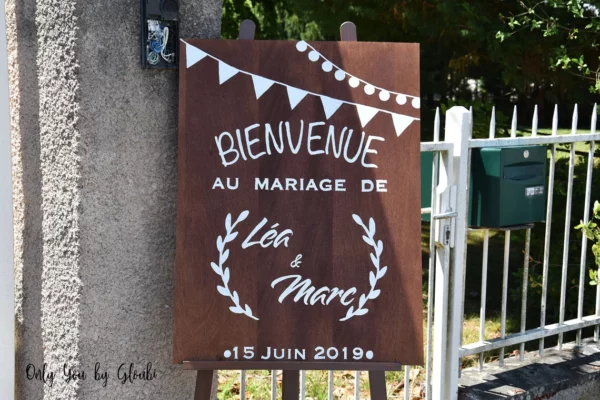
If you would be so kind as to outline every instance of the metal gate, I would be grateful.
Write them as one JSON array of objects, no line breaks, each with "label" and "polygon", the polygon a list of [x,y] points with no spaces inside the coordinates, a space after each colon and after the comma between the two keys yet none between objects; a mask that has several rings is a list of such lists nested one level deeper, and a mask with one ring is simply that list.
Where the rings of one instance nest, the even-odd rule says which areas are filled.
[{"label": "metal gate", "polygon": [[[600,140],[600,134],[596,133],[596,106],[593,110],[590,133],[577,134],[578,112],[576,106],[572,119],[571,134],[558,135],[558,110],[555,108],[551,135],[538,135],[537,107],[532,122],[531,135],[517,137],[517,111],[515,106],[509,138],[496,138],[495,113],[490,116],[489,138],[483,139],[472,139],[472,112],[462,107],[452,107],[445,115],[445,141],[440,141],[441,126],[439,109],[435,116],[433,142],[421,142],[421,152],[433,152],[432,170],[431,207],[421,209],[421,214],[430,214],[429,269],[427,301],[426,355],[425,376],[422,391],[425,399],[457,399],[462,357],[479,354],[479,368],[484,369],[484,352],[500,349],[499,363],[504,363],[504,347],[518,345],[522,361],[526,342],[538,341],[540,355],[544,353],[544,338],[558,334],[559,349],[562,345],[564,332],[577,331],[577,341],[581,344],[583,328],[594,326],[594,339],[598,340],[600,321],[600,287],[596,288],[596,305],[594,315],[584,315],[583,302],[587,265],[594,262],[586,259],[588,239],[583,235],[579,268],[578,303],[578,314],[576,319],[565,320],[565,312],[570,233],[573,229],[571,210],[573,201],[573,186],[577,183],[585,185],[584,214],[572,217],[589,222],[595,142]],[[483,229],[483,250],[479,342],[463,345],[462,337],[463,333],[468,224],[469,189],[472,148],[522,146],[526,145],[547,145],[550,152],[543,266],[542,300],[540,305],[541,317],[539,326],[533,329],[526,329],[525,321],[528,307],[537,307],[527,302],[529,262],[529,246],[531,239],[531,228],[526,227],[521,307],[521,325],[518,333],[506,334],[506,325],[510,242],[511,230],[504,230],[504,253],[502,290],[501,331],[499,339],[486,340],[484,334],[486,315],[488,257],[490,232]],[[561,144],[570,145],[565,226],[563,246],[560,313],[559,321],[551,324],[546,323],[548,276],[557,146]],[[585,180],[574,181],[575,143],[587,143],[587,172]],[[404,370],[404,399],[411,399],[411,368],[423,368],[406,366]],[[334,371],[328,371],[327,399],[334,399]],[[276,400],[278,393],[277,371],[271,371],[271,398]],[[360,399],[360,371],[354,371],[354,399]],[[306,392],[306,371],[300,371],[300,398],[304,400]],[[240,371],[240,396],[246,398],[246,371]]]}]

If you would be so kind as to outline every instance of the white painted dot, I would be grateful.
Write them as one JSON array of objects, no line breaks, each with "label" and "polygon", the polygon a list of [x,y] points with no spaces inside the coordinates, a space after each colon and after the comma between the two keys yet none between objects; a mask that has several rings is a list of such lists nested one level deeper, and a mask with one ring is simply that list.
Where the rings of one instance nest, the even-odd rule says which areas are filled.
[{"label": "white painted dot", "polygon": [[225,358],[230,358],[232,354],[230,350],[226,350],[224,353]]},{"label": "white painted dot", "polygon": [[420,98],[414,98],[412,101],[412,106],[417,109],[419,109],[421,106]]},{"label": "white painted dot", "polygon": [[338,81],[342,81],[344,80],[346,75],[344,71],[340,70],[337,70],[334,75],[335,77]]},{"label": "white painted dot", "polygon": [[396,101],[399,105],[403,105],[406,104],[407,100],[406,96],[401,94],[400,94],[396,97]]},{"label": "white painted dot", "polygon": [[381,101],[386,101],[390,99],[390,93],[387,91],[383,90],[379,93],[379,97]]},{"label": "white painted dot", "polygon": [[355,78],[357,77],[353,77],[349,79],[349,85],[354,88],[358,87],[360,83],[359,79]]},{"label": "white painted dot", "polygon": [[323,62],[322,67],[323,71],[328,72],[332,71],[333,67],[332,63],[328,61],[324,61],[326,62]]},{"label": "white painted dot", "polygon": [[316,62],[319,58],[319,54],[318,52],[313,50],[313,51],[310,52],[308,56],[311,61]]},{"label": "white painted dot", "polygon": [[301,52],[305,52],[308,47],[307,43],[304,41],[299,41],[296,45],[297,50]]},{"label": "white painted dot", "polygon": [[375,90],[375,87],[371,85],[366,85],[364,89],[365,93],[369,95],[370,95],[374,94]]},{"label": "white painted dot", "polygon": [[369,350],[369,351],[366,352],[366,355],[367,359],[371,360],[372,358],[373,360],[374,354],[373,352]]}]

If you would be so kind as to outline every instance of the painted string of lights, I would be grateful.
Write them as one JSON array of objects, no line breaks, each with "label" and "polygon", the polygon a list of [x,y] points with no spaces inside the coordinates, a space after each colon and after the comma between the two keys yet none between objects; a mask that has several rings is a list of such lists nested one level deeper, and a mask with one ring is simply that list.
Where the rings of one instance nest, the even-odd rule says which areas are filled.
[{"label": "painted string of lights", "polygon": [[362,127],[365,127],[379,112],[391,115],[393,123],[397,136],[400,136],[417,118],[382,109],[333,98],[320,94],[294,87],[282,82],[277,81],[236,68],[228,64],[216,57],[182,40],[186,45],[186,68],[189,68],[208,56],[218,62],[219,84],[221,85],[237,74],[243,74],[251,77],[254,87],[257,100],[274,85],[278,85],[286,87],[290,106],[292,110],[308,95],[314,96],[320,98],[324,111],[327,120],[344,104],[350,105],[356,108]]},{"label": "painted string of lights", "polygon": [[323,71],[328,72],[335,70],[334,76],[336,80],[343,81],[348,77],[348,83],[352,88],[356,88],[362,84],[367,95],[373,95],[377,90],[379,93],[378,97],[383,102],[388,101],[393,94],[396,98],[396,102],[400,105],[403,105],[407,103],[408,99],[411,99],[411,105],[418,110],[420,107],[420,97],[392,91],[384,88],[378,87],[368,82],[349,73],[330,61],[312,46],[303,40],[296,43],[296,49],[300,52],[304,52],[308,49],[312,50],[308,54],[308,59],[313,62],[316,62],[322,59],[323,61],[321,67]]}]

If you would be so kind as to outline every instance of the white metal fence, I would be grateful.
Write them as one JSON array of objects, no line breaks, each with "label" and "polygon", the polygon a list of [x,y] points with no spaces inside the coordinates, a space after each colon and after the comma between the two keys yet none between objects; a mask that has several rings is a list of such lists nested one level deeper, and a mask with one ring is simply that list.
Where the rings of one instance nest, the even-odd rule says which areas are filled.
[{"label": "white metal fence", "polygon": [[[495,138],[496,126],[494,110],[490,118],[489,139],[472,139],[473,123],[472,112],[462,107],[453,107],[447,111],[445,121],[445,141],[440,141],[440,117],[438,109],[435,117],[433,142],[421,142],[421,152],[433,152],[431,207],[422,209],[421,214],[431,214],[429,252],[429,275],[427,303],[426,357],[424,391],[426,399],[441,400],[453,400],[457,398],[462,357],[479,355],[479,368],[484,369],[484,353],[499,350],[499,362],[504,363],[506,347],[519,345],[519,354],[522,361],[526,342],[538,341],[540,355],[544,354],[544,338],[558,335],[558,347],[562,347],[564,333],[577,331],[577,342],[582,343],[582,328],[594,327],[594,339],[598,341],[600,325],[600,285],[595,288],[595,314],[584,316],[584,291],[587,285],[586,272],[592,261],[586,259],[588,244],[584,234],[582,239],[579,271],[577,315],[575,319],[565,320],[569,244],[575,220],[589,221],[590,213],[595,142],[600,140],[600,134],[596,133],[596,106],[592,112],[590,133],[578,133],[578,111],[576,106],[573,114],[571,134],[558,135],[558,111],[555,107],[551,135],[538,135],[538,116],[536,107],[531,128],[531,135],[517,137],[517,111],[515,106],[509,138]],[[483,248],[479,339],[477,343],[463,345],[463,334],[468,224],[469,191],[471,152],[473,148],[521,146],[525,145],[548,145],[550,153],[547,193],[547,211],[544,240],[543,273],[541,305],[528,303],[530,245],[532,233],[530,227],[526,227],[524,249],[520,327],[519,333],[507,334],[506,329],[511,229],[504,230],[504,249],[501,310],[501,330],[499,338],[485,340],[488,262],[490,230],[483,230]],[[559,319],[557,323],[547,324],[550,247],[558,244],[551,242],[557,149],[560,144],[570,144],[564,232]],[[575,143],[588,143],[586,181],[573,181],[576,157]],[[571,215],[573,200],[573,188],[575,184],[585,184],[585,198],[576,200],[585,202],[583,215]],[[526,329],[527,310],[540,306],[540,325],[533,329]],[[405,366],[404,399],[412,398],[410,391],[410,366]],[[277,371],[271,371],[271,399],[276,399],[278,390]],[[334,372],[328,371],[328,400],[334,399]],[[300,371],[300,398],[305,399],[306,371]],[[354,398],[358,400],[360,392],[360,371],[355,371]],[[241,371],[240,394],[244,400],[246,391],[246,371]]]}]

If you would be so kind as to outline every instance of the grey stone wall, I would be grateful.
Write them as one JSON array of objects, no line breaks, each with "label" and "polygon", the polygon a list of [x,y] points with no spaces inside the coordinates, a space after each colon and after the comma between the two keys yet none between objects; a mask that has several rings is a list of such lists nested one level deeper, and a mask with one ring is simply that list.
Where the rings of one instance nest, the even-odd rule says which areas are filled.
[{"label": "grey stone wall", "polygon": [[[129,0],[95,1],[73,0],[6,0],[11,90],[15,211],[17,359],[17,399],[188,399],[192,397],[195,374],[171,365],[172,339],[173,275],[175,243],[177,111],[177,73],[173,71],[146,71],[139,67],[139,2]],[[221,4],[220,0],[181,0],[182,37],[214,38],[220,35]],[[119,365],[133,363],[142,371],[150,361],[157,374],[154,380],[122,384],[116,376]],[[27,364],[44,365],[57,373],[53,386],[25,378]],[[62,364],[87,372],[87,379],[66,383],[62,376]],[[92,376],[96,363],[110,374],[106,388]]]}]

